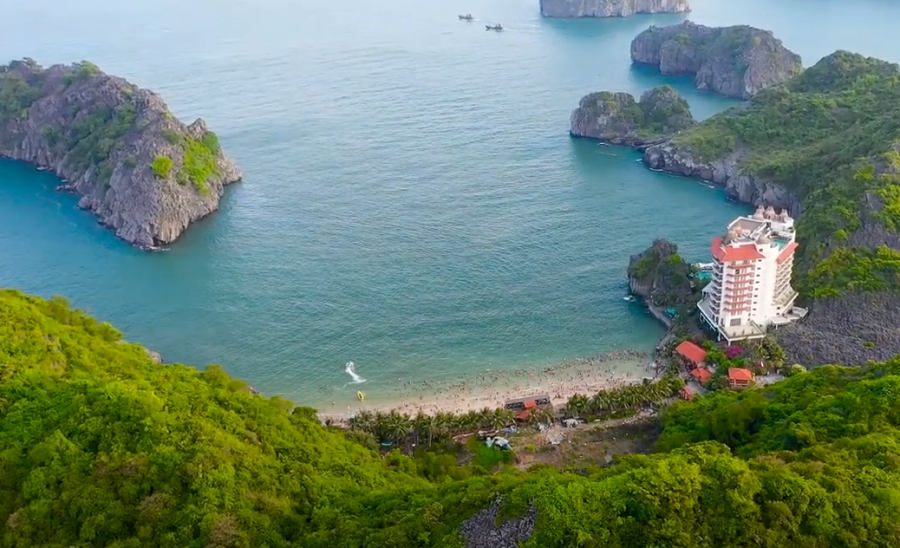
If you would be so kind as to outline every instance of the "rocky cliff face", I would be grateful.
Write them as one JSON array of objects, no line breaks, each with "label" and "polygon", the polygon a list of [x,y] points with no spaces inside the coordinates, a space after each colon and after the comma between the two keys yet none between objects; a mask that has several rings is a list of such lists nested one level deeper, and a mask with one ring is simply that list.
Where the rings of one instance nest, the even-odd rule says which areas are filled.
[{"label": "rocky cliff face", "polygon": [[175,119],[159,96],[119,78],[107,75],[90,63],[44,68],[27,59],[0,67],[0,156],[22,161],[53,172],[65,182],[64,188],[81,196],[79,206],[92,211],[101,223],[114,229],[119,237],[137,246],[148,248],[172,242],[193,222],[216,210],[225,185],[240,180],[240,170],[220,149],[217,138],[200,118],[188,126]]},{"label": "rocky cliff face", "polygon": [[629,93],[596,92],[583,97],[570,118],[570,135],[597,139],[608,143],[639,147],[662,140],[667,136],[696,125],[687,102],[670,86],[661,86],[645,92],[638,101]]},{"label": "rocky cliff face", "polygon": [[771,32],[747,26],[712,28],[687,21],[681,24],[663,27],[652,26],[635,37],[631,45],[632,62],[656,66],[665,75],[694,74],[696,88],[746,100],[763,89],[783,82],[803,71],[800,57],[786,48]]},{"label": "rocky cliff face", "polygon": [[681,258],[676,245],[664,239],[656,239],[648,250],[630,257],[627,272],[631,292],[645,299],[651,305],[661,307],[691,307],[696,304],[697,298],[691,286],[691,266]]},{"label": "rocky cliff face", "polygon": [[609,17],[625,17],[640,13],[665,13],[688,12],[690,8],[688,0],[540,0],[541,16],[550,18]]},{"label": "rocky cliff face", "polygon": [[643,162],[652,169],[659,169],[670,173],[702,179],[723,186],[728,197],[734,200],[753,205],[763,205],[789,209],[792,216],[797,217],[800,213],[800,201],[798,197],[781,186],[765,179],[744,173],[738,166],[742,151],[737,151],[722,159],[709,162],[698,161],[689,149],[671,141],[648,146],[644,152]]}]

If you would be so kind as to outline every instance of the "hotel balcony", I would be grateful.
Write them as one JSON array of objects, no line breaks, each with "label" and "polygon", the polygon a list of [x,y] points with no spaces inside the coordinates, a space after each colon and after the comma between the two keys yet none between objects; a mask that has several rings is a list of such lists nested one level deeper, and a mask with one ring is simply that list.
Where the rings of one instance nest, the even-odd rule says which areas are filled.
[{"label": "hotel balcony", "polygon": [[781,306],[788,309],[799,294],[797,291],[790,287],[785,290],[776,294],[774,301],[776,305]]}]

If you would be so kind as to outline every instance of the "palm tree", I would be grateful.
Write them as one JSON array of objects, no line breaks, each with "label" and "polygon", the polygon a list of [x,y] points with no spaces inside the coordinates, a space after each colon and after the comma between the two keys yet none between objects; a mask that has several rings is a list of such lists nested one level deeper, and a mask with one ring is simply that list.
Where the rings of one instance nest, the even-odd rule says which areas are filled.
[{"label": "palm tree", "polygon": [[408,415],[402,414],[395,411],[391,411],[386,418],[385,430],[386,436],[389,440],[395,443],[404,443],[408,438],[412,430],[412,423]]},{"label": "palm tree", "polygon": [[412,428],[415,438],[415,443],[418,447],[420,439],[424,437],[428,439],[428,445],[431,446],[431,440],[432,426],[434,421],[433,417],[419,410],[415,417],[412,420]]},{"label": "palm tree", "polygon": [[566,405],[566,412],[569,417],[578,417],[584,415],[589,407],[590,402],[587,396],[577,393],[570,397]]},{"label": "palm tree", "polygon": [[375,429],[375,417],[372,412],[366,410],[362,410],[349,419],[349,425],[351,429],[369,433],[374,433]]},{"label": "palm tree", "polygon": [[490,425],[490,429],[494,430],[498,430],[508,426],[514,421],[511,413],[506,410],[501,408],[496,408],[487,418]]}]

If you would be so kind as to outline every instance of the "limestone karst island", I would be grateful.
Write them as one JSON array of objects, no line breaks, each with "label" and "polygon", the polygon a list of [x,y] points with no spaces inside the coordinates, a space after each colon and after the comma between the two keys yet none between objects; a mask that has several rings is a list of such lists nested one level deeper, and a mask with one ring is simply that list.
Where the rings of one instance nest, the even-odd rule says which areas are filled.
[{"label": "limestone karst island", "polygon": [[22,161],[54,173],[64,181],[60,188],[80,195],[79,207],[92,211],[101,223],[113,229],[120,238],[138,247],[152,248],[173,242],[191,224],[216,210],[225,185],[238,181],[242,175],[234,162],[222,152],[216,136],[201,118],[186,126],[173,116],[160,96],[117,77],[107,75],[90,62],[44,68],[28,58],[0,67],[0,156]]},{"label": "limestone karst island", "polygon": [[[373,41],[346,16],[348,6],[307,3],[302,16],[254,4],[229,26],[229,9],[196,21],[187,2],[182,13],[146,12],[164,19],[165,41],[209,27],[217,36],[252,29],[206,48],[183,46],[190,58],[162,57],[165,68],[241,58],[217,76],[252,82],[250,99],[234,97],[234,109],[245,108],[280,78],[265,124],[254,118],[242,131],[266,134],[236,155],[267,151],[255,172],[334,125],[357,130],[342,141],[326,133],[324,148],[285,165],[321,162],[329,168],[304,189],[305,208],[272,198],[275,182],[260,180],[263,208],[243,217],[278,215],[276,255],[259,255],[253,229],[224,248],[185,247],[169,253],[141,253],[122,245],[91,256],[82,247],[67,269],[27,248],[12,260],[0,255],[0,285],[10,277],[30,287],[82,288],[85,265],[95,257],[133,262],[103,264],[144,300],[117,291],[109,302],[83,290],[75,302],[0,287],[0,547],[29,548],[897,548],[900,536],[900,65],[838,49],[807,66],[769,31],[745,26],[714,28],[688,22],[659,28],[630,21],[542,21],[530,4],[535,28],[489,32],[457,15],[422,48],[431,28],[404,12],[417,32],[412,42]],[[79,204],[133,245],[150,248],[173,242],[193,222],[216,210],[225,186],[242,177],[204,121],[179,123],[159,96],[85,62],[44,68],[28,58],[0,68],[0,190],[58,176],[60,188],[80,195]],[[638,24],[617,56],[629,86],[628,62],[655,67],[651,89],[601,90],[593,73],[545,119],[502,94],[472,93],[493,81],[464,81],[425,133],[414,113],[467,72],[451,74],[429,54],[457,55],[462,47],[442,49],[450,39],[477,42],[477,52],[511,36],[520,42],[498,47],[504,63],[518,57],[538,23],[563,34],[580,25]],[[624,341],[646,326],[643,342],[522,365],[472,359],[472,372],[452,368],[485,338],[525,348],[553,322],[539,323],[555,299],[568,309],[563,342],[590,315],[587,346],[611,332]],[[688,9],[678,0],[541,1],[545,17],[607,17]],[[612,235],[634,249],[629,257],[580,241],[572,247],[583,263],[562,252],[581,233],[557,231],[565,222]],[[690,102],[718,93],[734,105],[706,119],[693,115],[675,75],[688,75],[699,90]],[[177,323],[190,306],[176,307],[144,279],[176,270],[170,291],[211,313]],[[667,185],[692,185],[701,207],[667,225],[657,220],[676,213]],[[467,152],[509,139],[508,160],[491,148],[491,163],[450,177]],[[651,214],[652,235],[611,197],[617,185]],[[275,36],[281,20],[297,42],[309,36],[318,49],[272,47],[259,36]],[[556,162],[572,164],[575,174],[533,207]],[[44,219],[60,213],[57,193],[15,207],[35,209]],[[71,32],[101,15],[73,4],[64,13]],[[192,347],[221,358],[223,365],[179,363]],[[288,261],[303,238],[323,241],[301,264]],[[516,270],[515,256],[545,243],[542,260]],[[172,324],[188,350],[142,324]],[[287,384],[302,385],[321,399],[290,402]],[[11,277],[13,263],[33,259],[42,272]],[[365,32],[404,32],[403,28],[373,24],[363,2]],[[547,291],[577,281],[544,301],[524,301],[528,290]],[[401,135],[403,141],[370,141],[364,127]],[[478,287],[464,299],[441,297],[449,285]],[[366,186],[365,212],[353,216],[348,205]],[[444,369],[402,365],[403,351]],[[429,251],[428,260],[409,267],[408,247]],[[486,198],[459,220],[449,221],[449,211]],[[495,304],[500,292],[526,304],[508,310]],[[414,307],[420,299],[440,302],[438,316]],[[498,90],[526,84],[510,69]],[[36,8],[30,4],[7,29],[26,24]],[[286,114],[293,101],[304,110],[304,126]],[[513,127],[502,117],[474,118],[508,106]],[[477,55],[459,55],[464,70],[485,61]],[[559,55],[544,68],[558,85]],[[435,71],[413,70],[416,51]],[[386,348],[389,359],[374,367],[374,348]],[[265,315],[260,325],[248,320],[260,301]],[[595,321],[604,309],[615,307],[615,321]],[[441,263],[452,241],[464,252]],[[313,317],[305,330],[290,321],[299,315]],[[348,326],[341,308],[366,320]],[[123,332],[99,318],[118,314]],[[238,288],[223,298],[220,276]],[[16,229],[0,223],[0,245]],[[242,262],[251,264],[249,277],[236,276]],[[254,387],[225,371],[246,372]],[[418,148],[436,155],[417,163]],[[261,355],[262,371],[246,366]],[[360,70],[341,74],[341,61]],[[196,262],[178,262],[181,249]]]},{"label": "limestone karst island", "polygon": [[670,13],[690,12],[689,0],[539,0],[541,15],[548,18],[569,18],[592,17],[602,18],[609,17],[626,17],[637,14]]}]

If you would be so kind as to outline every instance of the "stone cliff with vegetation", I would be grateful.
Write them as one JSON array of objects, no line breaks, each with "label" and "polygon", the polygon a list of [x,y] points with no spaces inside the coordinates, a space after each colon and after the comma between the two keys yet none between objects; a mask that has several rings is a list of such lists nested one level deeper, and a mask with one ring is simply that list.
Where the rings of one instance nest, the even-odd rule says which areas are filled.
[{"label": "stone cliff with vegetation", "polygon": [[193,222],[216,210],[225,185],[241,179],[240,169],[222,151],[216,137],[200,119],[187,126],[176,119],[159,96],[119,78],[105,74],[89,62],[43,68],[29,58],[0,67],[0,156],[22,161],[53,172],[65,182],[64,188],[80,195],[79,206],[93,212],[101,223],[113,229],[119,237],[134,245],[148,248],[172,242]]},{"label": "stone cliff with vegetation", "polygon": [[[320,425],[313,410],[276,397],[265,399],[215,365],[201,371],[181,364],[155,364],[141,346],[125,343],[116,328],[71,310],[61,298],[47,301],[0,289],[0,544],[14,548],[99,547],[316,548],[352,547],[383,548],[561,548],[601,546],[605,548],[888,547],[900,545],[900,468],[896,465],[900,451],[900,360],[858,368],[823,367],[759,389],[715,392],[693,402],[678,403],[664,412],[654,453],[625,455],[603,468],[579,468],[576,472],[541,466],[523,472],[503,463],[496,448],[494,464],[462,457],[451,427],[455,417],[383,415],[378,429],[354,431]],[[646,382],[595,398],[572,398],[577,407],[627,408],[657,387]],[[419,440],[417,449],[377,451],[379,440]],[[678,382],[652,398],[666,398]]]},{"label": "stone cliff with vegetation", "polygon": [[662,86],[646,91],[637,102],[632,94],[624,93],[600,92],[592,93],[582,98],[577,109],[573,111],[570,120],[570,135],[596,139],[609,143],[640,147],[663,139],[677,132],[691,127],[696,124],[687,102],[671,86]]},{"label": "stone cliff with vegetation", "polygon": [[689,0],[539,0],[541,16],[551,18],[569,18],[592,17],[596,18],[625,17],[641,13],[674,13],[690,11]]},{"label": "stone cliff with vegetation", "polygon": [[631,58],[633,62],[658,67],[663,75],[693,74],[696,87],[736,98],[747,99],[767,88],[781,83],[798,74],[803,69],[800,57],[786,48],[771,32],[747,26],[737,26],[713,28],[687,21],[680,24],[662,27],[652,26],[635,37],[631,45]]},{"label": "stone cliff with vegetation", "polygon": [[688,310],[694,307],[699,297],[692,286],[691,265],[680,256],[676,245],[664,239],[658,239],[645,251],[630,257],[627,272],[630,291],[655,307]]},{"label": "stone cliff with vegetation", "polygon": [[723,184],[728,195],[743,202],[789,208],[797,218],[798,249],[793,284],[811,310],[810,318],[776,332],[789,360],[808,365],[835,363],[854,365],[891,358],[900,352],[900,223],[900,71],[897,65],[838,50],[783,84],[757,94],[748,104],[730,109],[644,150],[644,162],[652,168]]}]

